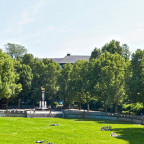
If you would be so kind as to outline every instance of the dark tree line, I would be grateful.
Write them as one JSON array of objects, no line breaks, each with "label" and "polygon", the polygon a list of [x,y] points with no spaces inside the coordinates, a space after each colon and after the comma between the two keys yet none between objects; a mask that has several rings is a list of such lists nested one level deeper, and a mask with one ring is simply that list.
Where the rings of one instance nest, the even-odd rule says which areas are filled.
[{"label": "dark tree line", "polygon": [[89,61],[80,60],[73,64],[68,63],[64,65],[62,69],[61,69],[59,64],[49,59],[38,60],[38,58],[34,58],[32,54],[26,54],[27,50],[23,46],[9,43],[5,46],[7,54],[1,50],[0,53],[0,100],[1,104],[5,103],[8,108],[8,102],[13,102],[17,103],[19,109],[23,101],[24,104],[28,103],[35,106],[41,99],[41,92],[40,87],[44,86],[46,90],[46,99],[50,105],[54,103],[54,102],[63,101],[65,107],[71,108],[71,105],[78,104],[80,110],[84,104],[86,104],[88,112],[90,108],[95,109],[91,103],[100,103],[102,108],[106,112],[110,109],[116,113],[120,112],[119,108],[128,113],[137,113],[143,110],[144,104],[144,51],[139,49],[131,55],[127,44],[121,45],[119,41],[112,40],[101,48],[95,48],[92,52]]}]

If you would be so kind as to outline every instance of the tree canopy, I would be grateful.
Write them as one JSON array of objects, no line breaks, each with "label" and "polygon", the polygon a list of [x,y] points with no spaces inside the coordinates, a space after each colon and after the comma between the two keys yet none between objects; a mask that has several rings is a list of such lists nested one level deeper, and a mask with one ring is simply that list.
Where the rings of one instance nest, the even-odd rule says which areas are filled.
[{"label": "tree canopy", "polygon": [[9,55],[14,59],[18,59],[18,58],[23,56],[23,55],[27,53],[27,49],[23,46],[19,44],[8,43],[3,46],[5,46],[5,50],[8,55]]}]

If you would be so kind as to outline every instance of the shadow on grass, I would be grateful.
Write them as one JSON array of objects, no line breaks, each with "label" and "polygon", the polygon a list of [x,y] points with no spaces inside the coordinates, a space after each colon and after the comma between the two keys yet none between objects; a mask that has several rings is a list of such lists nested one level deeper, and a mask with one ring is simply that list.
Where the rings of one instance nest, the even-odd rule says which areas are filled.
[{"label": "shadow on grass", "polygon": [[[104,123],[109,124],[133,124],[135,123],[124,121],[110,120],[105,120],[107,119],[103,120],[105,119],[92,119],[82,118],[78,118],[80,119],[75,119],[75,121],[95,121],[102,124]],[[67,119],[67,118],[66,117],[66,119]],[[69,119],[69,118],[68,117],[68,119]]]},{"label": "shadow on grass", "polygon": [[130,122],[119,121],[111,120],[107,120],[91,119],[85,119],[79,118],[81,119],[73,119],[76,121],[94,121],[98,123],[106,125],[109,124],[109,125],[112,124],[116,124],[129,125],[133,125],[129,127],[126,126],[126,128],[112,128],[112,132],[114,132],[119,135],[121,135],[121,137],[114,137],[117,139],[121,139],[129,142],[129,144],[144,144],[144,127],[143,127],[140,125],[135,124]]},{"label": "shadow on grass", "polygon": [[113,131],[122,136],[117,139],[122,139],[130,142],[128,143],[131,144],[144,144],[144,128],[115,128],[117,129],[113,129]]}]

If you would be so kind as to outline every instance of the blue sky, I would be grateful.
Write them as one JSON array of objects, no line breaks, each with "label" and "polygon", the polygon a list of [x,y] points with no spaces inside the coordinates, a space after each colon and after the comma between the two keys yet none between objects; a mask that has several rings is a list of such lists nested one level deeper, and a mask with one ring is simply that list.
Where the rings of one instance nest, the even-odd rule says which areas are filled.
[{"label": "blue sky", "polygon": [[71,53],[73,55],[90,55],[92,51],[95,47],[101,48],[105,44],[109,42],[113,39],[117,40],[121,42],[121,44],[126,43],[129,47],[132,52],[139,48],[144,49],[144,7],[144,0],[0,0],[0,48],[4,49],[4,45],[8,42],[24,45],[27,48],[29,53],[32,53],[35,57],[44,58],[64,57],[67,53]]}]

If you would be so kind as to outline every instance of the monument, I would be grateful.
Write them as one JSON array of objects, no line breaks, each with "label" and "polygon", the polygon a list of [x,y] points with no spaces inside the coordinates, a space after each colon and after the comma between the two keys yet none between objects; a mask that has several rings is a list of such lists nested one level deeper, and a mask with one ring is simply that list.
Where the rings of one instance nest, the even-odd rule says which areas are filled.
[{"label": "monument", "polygon": [[39,105],[39,109],[43,110],[47,109],[47,102],[45,100],[45,88],[43,87],[41,87],[42,95],[42,101],[40,101]]}]

